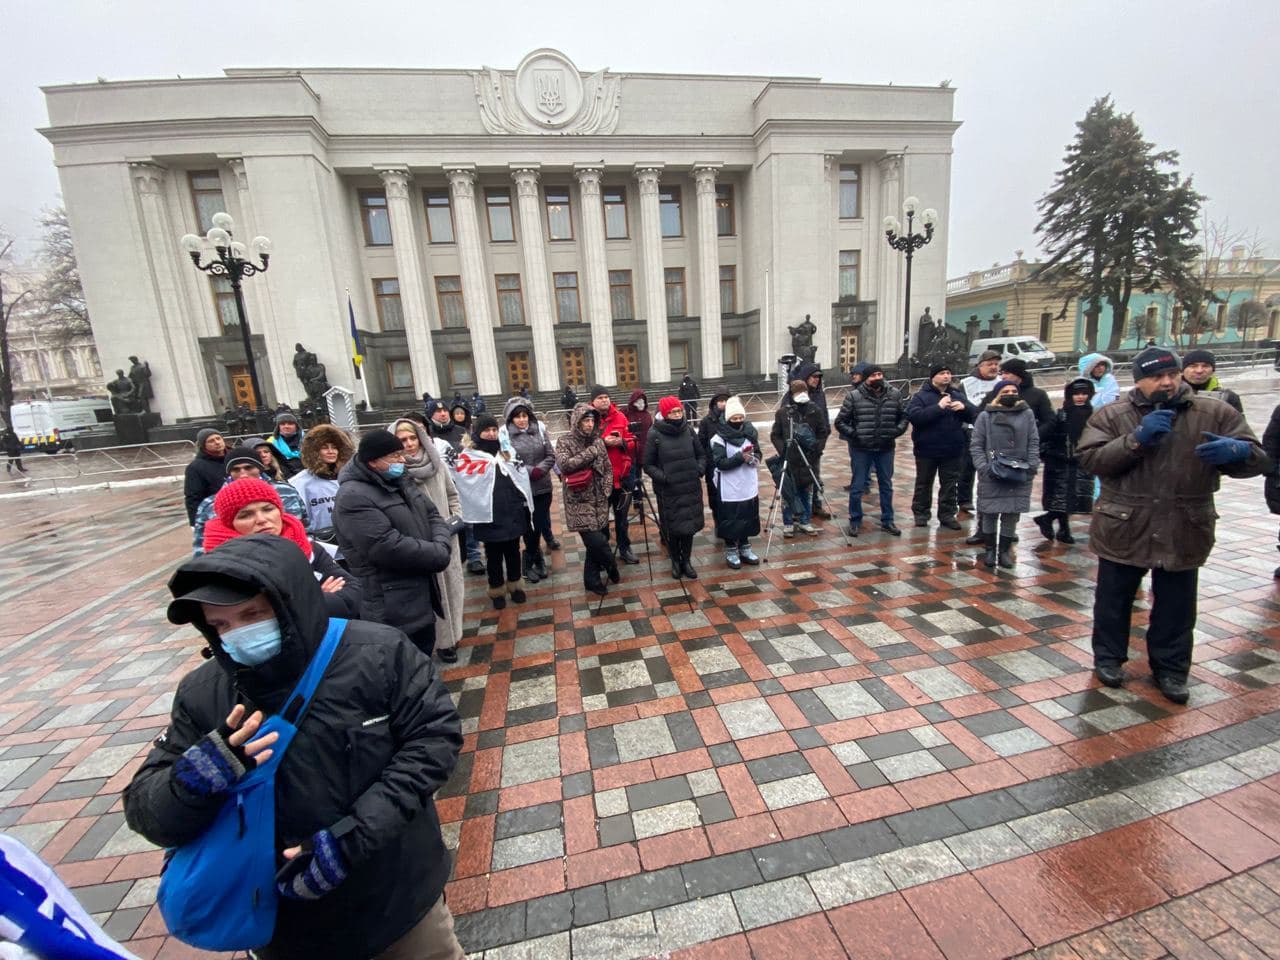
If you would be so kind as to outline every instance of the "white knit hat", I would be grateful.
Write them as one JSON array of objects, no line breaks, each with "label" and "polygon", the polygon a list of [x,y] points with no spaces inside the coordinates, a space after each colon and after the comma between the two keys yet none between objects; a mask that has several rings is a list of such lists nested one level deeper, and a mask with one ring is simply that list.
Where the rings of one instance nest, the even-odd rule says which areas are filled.
[{"label": "white knit hat", "polygon": [[724,412],[724,417],[726,422],[735,416],[746,416],[745,408],[742,402],[738,396],[732,396],[727,400]]}]

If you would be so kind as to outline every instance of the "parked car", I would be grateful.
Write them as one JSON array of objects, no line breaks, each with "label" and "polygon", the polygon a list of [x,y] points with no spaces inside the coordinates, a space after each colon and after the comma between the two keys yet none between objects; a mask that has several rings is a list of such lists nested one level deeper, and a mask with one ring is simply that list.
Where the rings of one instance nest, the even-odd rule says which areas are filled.
[{"label": "parked car", "polygon": [[1052,366],[1056,363],[1056,355],[1034,337],[1008,335],[1001,337],[975,339],[969,348],[969,361],[971,365],[976,364],[979,356],[989,349],[1002,354],[1002,361],[1015,357],[1022,358],[1030,368],[1040,368]]}]

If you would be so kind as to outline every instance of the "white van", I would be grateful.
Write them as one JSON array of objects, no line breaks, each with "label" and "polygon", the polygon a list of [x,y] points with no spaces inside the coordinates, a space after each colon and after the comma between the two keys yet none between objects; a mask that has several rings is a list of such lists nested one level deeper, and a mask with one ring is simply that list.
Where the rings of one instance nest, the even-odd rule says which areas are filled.
[{"label": "white van", "polygon": [[1051,367],[1056,361],[1056,355],[1035,338],[1027,336],[1006,335],[1002,337],[977,339],[969,347],[969,361],[971,366],[977,363],[978,358],[984,351],[991,350],[1002,354],[1002,361],[1017,357],[1025,361],[1028,367],[1033,368]]},{"label": "white van", "polygon": [[52,453],[68,447],[76,436],[102,424],[112,422],[113,416],[109,399],[104,397],[56,398],[14,404],[10,411],[10,423],[25,449]]}]

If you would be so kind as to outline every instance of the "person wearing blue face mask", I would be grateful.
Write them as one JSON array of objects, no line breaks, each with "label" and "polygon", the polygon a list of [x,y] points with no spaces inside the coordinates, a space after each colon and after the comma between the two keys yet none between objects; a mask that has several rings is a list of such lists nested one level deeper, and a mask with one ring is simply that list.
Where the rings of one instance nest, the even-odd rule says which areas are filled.
[{"label": "person wearing blue face mask", "polygon": [[[444,615],[438,574],[446,570],[452,558],[454,530],[442,516],[438,508],[406,473],[402,441],[387,430],[373,430],[361,437],[355,457],[338,473],[339,488],[334,502],[333,519],[340,547],[351,571],[364,588],[360,619],[375,620],[400,628],[420,650],[430,655],[434,648],[436,617]],[[456,661],[456,652],[448,661]]]},{"label": "person wearing blue face mask", "polygon": [[[236,538],[182,565],[170,579],[169,621],[194,626],[208,645],[207,659],[179,682],[167,726],[124,791],[125,818],[132,829],[160,847],[179,848],[200,842],[246,775],[284,749],[274,776],[274,830],[263,833],[274,841],[277,903],[270,942],[253,952],[261,960],[337,957],[352,960],[407,956],[463,960],[443,893],[451,866],[432,795],[450,779],[462,745],[459,716],[429,657],[411,645],[401,631],[375,622],[328,620],[320,588],[303,553],[285,537],[259,533]],[[291,742],[261,731],[267,717],[292,714],[286,703],[331,630],[342,632]]]}]

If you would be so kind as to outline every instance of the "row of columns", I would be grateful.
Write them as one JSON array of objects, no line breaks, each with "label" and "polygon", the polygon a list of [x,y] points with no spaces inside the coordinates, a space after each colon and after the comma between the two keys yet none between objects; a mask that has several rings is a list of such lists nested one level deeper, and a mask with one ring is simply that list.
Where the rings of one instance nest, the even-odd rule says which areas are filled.
[{"label": "row of columns", "polygon": [[[476,174],[473,164],[456,164],[443,166],[449,182],[467,321],[471,334],[478,389],[485,394],[500,393],[502,386],[495,344],[484,243],[476,208]],[[538,163],[510,164],[520,225],[525,315],[532,332],[537,390],[559,390],[560,374],[553,297],[545,248]],[[418,232],[410,203],[411,173],[404,167],[377,168],[385,188],[411,365],[416,386],[439,396],[441,389],[433,350],[425,280],[419,256]],[[582,211],[582,303],[590,326],[595,380],[610,387],[617,384],[602,200],[603,165],[575,163],[574,174],[580,188]],[[671,379],[659,194],[662,163],[636,165],[640,202],[640,276],[647,316],[648,381],[658,383]],[[697,260],[700,284],[702,376],[712,379],[722,376],[716,184],[720,163],[704,163],[694,166],[697,202]]]}]

